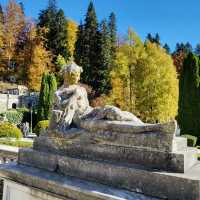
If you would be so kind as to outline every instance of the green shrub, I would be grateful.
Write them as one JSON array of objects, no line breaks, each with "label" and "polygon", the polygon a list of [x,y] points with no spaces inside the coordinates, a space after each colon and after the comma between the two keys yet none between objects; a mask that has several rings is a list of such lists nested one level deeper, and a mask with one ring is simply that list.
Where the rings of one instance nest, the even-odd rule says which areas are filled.
[{"label": "green shrub", "polygon": [[34,129],[34,133],[36,133],[38,135],[43,131],[47,129],[49,125],[49,120],[41,120],[43,121],[39,121],[35,127]]},{"label": "green shrub", "polygon": [[0,123],[0,137],[7,137],[18,138],[16,139],[22,138],[22,134],[21,130],[16,127],[15,125],[8,122],[4,122]]},{"label": "green shrub", "polygon": [[190,147],[195,147],[197,142],[197,137],[187,134],[181,136],[187,138],[187,145]]},{"label": "green shrub", "polygon": [[6,117],[8,121],[9,122],[13,124],[18,125],[22,122],[23,118],[23,113],[21,112],[17,112],[19,111],[15,110],[11,109],[13,110],[9,110],[4,113],[4,114]]},{"label": "green shrub", "polygon": [[[12,123],[16,125],[18,125],[25,122],[29,122],[30,124],[30,120],[31,118],[29,109],[25,108],[18,108],[16,109],[11,109],[3,113],[1,113],[2,116],[6,116],[6,117],[8,121],[8,122]],[[32,115],[32,120],[34,117],[34,112]]]}]

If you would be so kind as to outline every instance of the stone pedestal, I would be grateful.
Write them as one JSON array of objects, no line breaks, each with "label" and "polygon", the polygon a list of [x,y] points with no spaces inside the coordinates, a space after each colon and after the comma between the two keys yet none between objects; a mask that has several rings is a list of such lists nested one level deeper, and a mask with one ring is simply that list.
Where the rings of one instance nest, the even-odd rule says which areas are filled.
[{"label": "stone pedestal", "polygon": [[197,150],[194,148],[188,148],[186,138],[175,137],[176,123],[172,122],[166,124],[143,126],[136,126],[128,122],[117,122],[98,120],[92,122],[80,124],[80,129],[75,128],[71,129],[65,134],[55,132],[50,130],[35,140],[33,149],[23,149],[19,151],[18,164],[13,164],[2,166],[0,170],[0,174],[7,180],[11,180],[30,188],[36,188],[43,192],[48,192],[60,199],[87,200],[144,200],[157,199],[180,200],[200,200],[200,164],[197,160]]}]

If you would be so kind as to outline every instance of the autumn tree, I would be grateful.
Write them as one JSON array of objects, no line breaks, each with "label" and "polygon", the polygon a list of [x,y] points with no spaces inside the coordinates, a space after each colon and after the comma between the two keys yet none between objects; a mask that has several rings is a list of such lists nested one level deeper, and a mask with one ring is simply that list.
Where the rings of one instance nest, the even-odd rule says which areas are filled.
[{"label": "autumn tree", "polygon": [[136,113],[135,104],[136,97],[135,94],[135,86],[134,75],[135,67],[137,66],[138,58],[143,55],[144,50],[144,46],[141,40],[135,32],[130,28],[129,28],[128,32],[128,36],[125,42],[118,48],[114,65],[114,67],[111,72],[111,81],[112,89],[111,91],[108,99],[109,103],[114,104],[125,110],[131,111],[135,113]]},{"label": "autumn tree", "polygon": [[3,35],[2,33],[3,39],[3,51],[1,52],[1,56],[4,63],[6,69],[12,69],[15,62],[15,55],[16,45],[20,34],[24,28],[25,24],[25,19],[24,14],[22,10],[20,5],[15,2],[15,0],[10,0],[7,5],[4,12],[3,21],[3,31],[2,29]]},{"label": "autumn tree", "polygon": [[25,50],[26,58],[25,56],[25,61],[27,68],[27,83],[30,90],[35,91],[39,91],[40,89],[41,82],[42,76],[45,71],[51,71],[52,68],[51,67],[52,56],[50,52],[45,49],[43,41],[39,35],[38,35],[35,27],[33,26],[30,30],[26,48]]},{"label": "autumn tree", "polygon": [[120,46],[117,53],[116,66],[111,72],[112,90],[108,98],[108,101],[124,109],[132,112],[146,122],[151,122],[151,123],[167,121],[174,118],[177,114],[178,96],[178,82],[175,68],[171,58],[162,47],[154,43],[148,42],[144,45],[138,36],[129,28],[128,38],[127,42]]},{"label": "autumn tree", "polygon": [[141,57],[139,57],[135,71],[136,96],[136,110],[138,110],[139,115],[141,119],[147,122],[152,122],[150,123],[169,121],[170,119],[174,119],[177,114],[178,104],[178,82],[175,68],[173,64],[173,60],[172,60],[170,55],[166,54],[165,50],[159,46],[148,41],[145,45],[145,54]]},{"label": "autumn tree", "polygon": [[176,68],[176,72],[177,70],[178,76],[179,76],[181,72],[183,67],[183,63],[185,58],[187,55],[183,50],[178,50],[180,51],[177,51],[172,54],[172,58],[175,66]]},{"label": "autumn tree", "polygon": [[75,45],[77,38],[78,25],[73,20],[69,20],[68,18],[67,23],[67,47],[69,55],[69,59],[73,60],[74,59],[74,55]]}]

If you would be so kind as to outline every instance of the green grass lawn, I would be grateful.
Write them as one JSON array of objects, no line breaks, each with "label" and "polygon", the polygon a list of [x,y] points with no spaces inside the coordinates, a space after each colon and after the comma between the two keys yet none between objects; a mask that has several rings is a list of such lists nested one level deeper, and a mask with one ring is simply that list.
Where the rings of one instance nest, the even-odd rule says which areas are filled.
[{"label": "green grass lawn", "polygon": [[9,139],[5,138],[6,139],[0,139],[0,144],[5,145],[13,146],[16,147],[31,148],[33,146],[33,142],[31,141],[14,140]]}]

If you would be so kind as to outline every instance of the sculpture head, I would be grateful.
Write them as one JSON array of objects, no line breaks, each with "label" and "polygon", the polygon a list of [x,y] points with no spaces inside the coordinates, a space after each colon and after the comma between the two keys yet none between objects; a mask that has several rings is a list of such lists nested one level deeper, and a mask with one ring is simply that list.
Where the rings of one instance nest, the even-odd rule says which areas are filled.
[{"label": "sculpture head", "polygon": [[82,67],[81,67],[77,65],[73,62],[70,64],[65,66],[63,70],[64,81],[64,85],[66,86],[73,85],[78,83],[80,79],[80,75],[83,70]]}]

